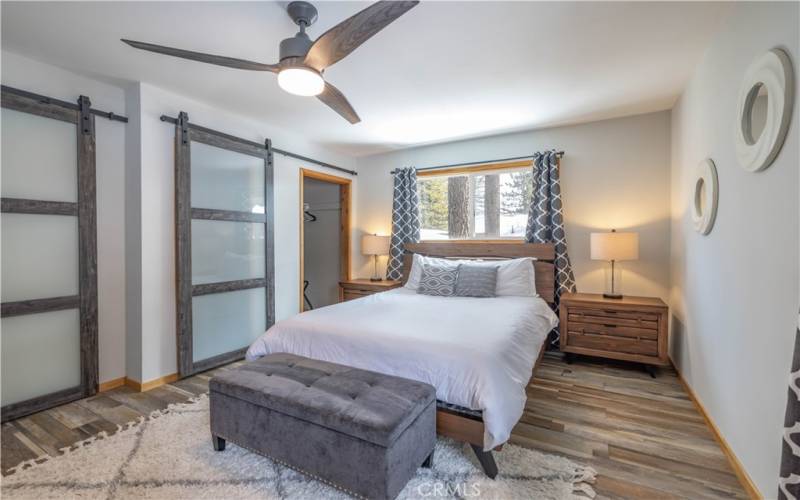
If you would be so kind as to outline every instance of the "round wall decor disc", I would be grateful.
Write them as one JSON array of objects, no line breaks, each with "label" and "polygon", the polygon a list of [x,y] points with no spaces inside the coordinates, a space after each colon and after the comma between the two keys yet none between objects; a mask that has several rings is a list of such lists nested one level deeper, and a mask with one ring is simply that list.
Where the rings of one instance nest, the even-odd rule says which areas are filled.
[{"label": "round wall decor disc", "polygon": [[782,49],[775,48],[765,53],[754,62],[746,72],[739,95],[737,107],[737,121],[735,129],[735,141],[736,151],[739,162],[744,169],[754,172],[767,168],[777,156],[785,140],[792,114],[794,95],[794,77],[790,59]]},{"label": "round wall decor disc", "polygon": [[717,211],[718,199],[718,181],[716,169],[714,162],[710,159],[705,159],[697,166],[693,184],[691,206],[692,218],[695,230],[701,234],[706,235],[712,230]]}]

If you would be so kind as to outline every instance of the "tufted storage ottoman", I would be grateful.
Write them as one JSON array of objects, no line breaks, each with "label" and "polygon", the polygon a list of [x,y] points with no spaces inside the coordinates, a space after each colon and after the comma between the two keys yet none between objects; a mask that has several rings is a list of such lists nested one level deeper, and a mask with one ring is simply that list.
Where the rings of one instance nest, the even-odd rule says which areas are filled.
[{"label": "tufted storage ottoman", "polygon": [[214,449],[224,450],[226,440],[269,457],[355,495],[368,498],[391,499],[397,495],[421,465],[431,466],[436,438],[435,422],[436,416],[435,389],[429,384],[278,352],[214,376],[210,382],[210,424]]}]

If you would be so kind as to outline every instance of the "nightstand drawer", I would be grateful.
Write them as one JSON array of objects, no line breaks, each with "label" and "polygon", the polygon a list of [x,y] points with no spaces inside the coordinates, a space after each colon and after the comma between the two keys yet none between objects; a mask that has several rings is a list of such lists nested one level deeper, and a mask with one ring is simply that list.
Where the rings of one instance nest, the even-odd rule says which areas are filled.
[{"label": "nightstand drawer", "polygon": [[568,318],[570,322],[574,321],[583,323],[606,324],[621,326],[626,326],[658,330],[659,315],[655,313],[609,309],[611,308],[597,309],[574,307],[568,307]]},{"label": "nightstand drawer", "polygon": [[599,294],[565,293],[561,295],[560,312],[560,347],[563,352],[595,356],[665,366],[669,364],[668,349],[668,307],[661,299],[648,297],[625,296],[621,299],[609,299]]},{"label": "nightstand drawer", "polygon": [[599,335],[588,333],[581,333],[568,330],[568,346],[592,349],[607,352],[614,352],[654,356],[658,355],[658,344],[657,340],[650,340],[603,335]]},{"label": "nightstand drawer", "polygon": [[402,286],[400,281],[389,280],[375,281],[364,279],[340,280],[339,287],[339,295],[340,301],[348,301],[368,296],[377,293],[384,292]]},{"label": "nightstand drawer", "polygon": [[370,295],[375,292],[368,291],[344,290],[343,293],[343,301],[347,301],[356,299],[364,297]]},{"label": "nightstand drawer", "polygon": [[611,322],[601,324],[591,323],[587,323],[576,321],[570,321],[569,326],[569,331],[573,331],[579,333],[583,333],[599,335],[607,335],[634,338],[640,338],[654,340],[658,340],[658,330],[654,329],[634,327],[622,325],[618,325]]}]

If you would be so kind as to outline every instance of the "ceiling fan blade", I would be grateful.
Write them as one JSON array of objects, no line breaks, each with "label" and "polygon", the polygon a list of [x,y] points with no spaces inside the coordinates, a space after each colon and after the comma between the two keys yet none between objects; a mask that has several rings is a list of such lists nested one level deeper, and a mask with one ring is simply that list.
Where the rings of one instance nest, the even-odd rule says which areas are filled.
[{"label": "ceiling fan blade", "polygon": [[335,87],[329,83],[326,82],[323,92],[316,97],[352,124],[356,124],[362,120],[360,118],[343,94]]},{"label": "ceiling fan blade", "polygon": [[419,3],[419,0],[409,1],[399,1],[383,0],[372,5],[343,21],[326,32],[315,41],[309,50],[304,63],[320,72],[345,57],[367,40]]},{"label": "ceiling fan blade", "polygon": [[259,71],[266,71],[276,73],[280,70],[279,65],[266,64],[240,59],[196,52],[131,40],[120,39],[125,43],[135,48],[172,56],[216,65],[239,69]]}]

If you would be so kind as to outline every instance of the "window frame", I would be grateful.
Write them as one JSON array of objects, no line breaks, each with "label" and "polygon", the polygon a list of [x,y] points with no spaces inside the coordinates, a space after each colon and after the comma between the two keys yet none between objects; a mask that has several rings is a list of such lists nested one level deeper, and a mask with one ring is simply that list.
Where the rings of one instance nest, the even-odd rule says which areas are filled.
[{"label": "window frame", "polygon": [[[522,160],[455,167],[449,168],[418,170],[417,174],[418,180],[418,185],[420,179],[440,177],[445,178],[462,175],[471,175],[489,172],[500,171],[507,171],[520,170],[533,167],[533,158]],[[465,238],[453,239],[449,238],[443,239],[421,239],[420,243],[454,242],[465,243],[495,243],[518,244],[525,243],[525,236],[520,237],[470,238]]]}]

